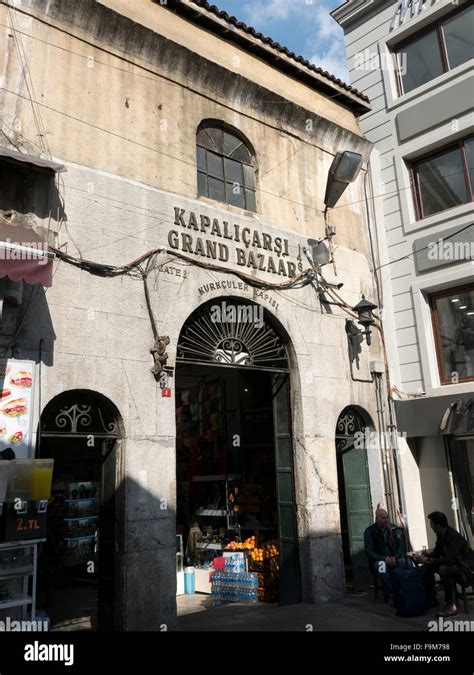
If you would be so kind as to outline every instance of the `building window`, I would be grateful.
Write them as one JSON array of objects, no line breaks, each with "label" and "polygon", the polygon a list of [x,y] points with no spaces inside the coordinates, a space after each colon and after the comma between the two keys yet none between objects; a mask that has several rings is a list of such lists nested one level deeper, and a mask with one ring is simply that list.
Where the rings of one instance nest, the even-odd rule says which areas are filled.
[{"label": "building window", "polygon": [[474,380],[474,286],[472,284],[431,295],[430,299],[432,318],[441,384],[448,384]]},{"label": "building window", "polygon": [[412,165],[412,181],[414,188],[417,218],[421,219],[456,206],[473,201],[474,187],[474,137],[470,137],[436,153],[416,161]]},{"label": "building window", "polygon": [[442,19],[414,37],[397,46],[395,54],[398,68],[399,94],[401,95],[409,92],[471,59],[473,55],[474,43],[474,7],[470,6],[454,13]]},{"label": "building window", "polygon": [[197,163],[198,195],[206,197],[254,212],[256,211],[256,194],[254,157],[246,143],[242,138],[222,127],[206,123],[199,128],[197,135]]}]

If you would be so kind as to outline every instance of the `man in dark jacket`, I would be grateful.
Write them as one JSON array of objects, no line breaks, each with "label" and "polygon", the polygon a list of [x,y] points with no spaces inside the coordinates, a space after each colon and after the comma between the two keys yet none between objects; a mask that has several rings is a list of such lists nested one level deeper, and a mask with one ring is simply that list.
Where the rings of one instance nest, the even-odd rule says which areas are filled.
[{"label": "man in dark jacket", "polygon": [[435,589],[435,573],[439,574],[444,589],[446,608],[437,615],[445,617],[458,615],[458,608],[456,604],[456,583],[469,582],[465,577],[466,569],[469,576],[471,569],[474,577],[474,553],[464,537],[449,525],[445,514],[435,511],[428,515],[430,526],[437,536],[435,548],[431,554],[414,557],[416,562],[425,564],[423,568],[427,592],[431,604],[436,604]]},{"label": "man in dark jacket", "polygon": [[387,511],[383,509],[377,509],[375,516],[375,523],[368,527],[364,533],[364,538],[365,550],[369,563],[369,568],[372,574],[376,575],[379,582],[383,590],[384,598],[386,602],[391,602],[392,596],[392,588],[390,572],[397,567],[405,564],[404,557],[405,553],[403,540],[398,536],[396,526],[390,523]]}]

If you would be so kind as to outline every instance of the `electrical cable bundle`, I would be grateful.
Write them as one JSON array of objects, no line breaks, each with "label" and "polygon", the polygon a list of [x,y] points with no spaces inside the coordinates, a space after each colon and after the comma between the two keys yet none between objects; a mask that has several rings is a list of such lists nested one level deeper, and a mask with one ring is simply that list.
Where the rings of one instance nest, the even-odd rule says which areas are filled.
[{"label": "electrical cable bundle", "polygon": [[[55,248],[50,248],[60,260],[97,276],[108,278],[126,275],[142,278],[146,276],[160,264],[155,261],[151,264],[152,258],[158,254],[163,253],[207,270],[222,273],[233,274],[252,287],[264,290],[286,290],[303,287],[311,283],[316,275],[312,268],[299,273],[287,281],[278,283],[267,282],[240,271],[194,259],[177,252],[160,247],[149,251],[131,262],[123,266],[113,266],[73,257]],[[141,268],[142,263],[147,263],[146,271]]]}]

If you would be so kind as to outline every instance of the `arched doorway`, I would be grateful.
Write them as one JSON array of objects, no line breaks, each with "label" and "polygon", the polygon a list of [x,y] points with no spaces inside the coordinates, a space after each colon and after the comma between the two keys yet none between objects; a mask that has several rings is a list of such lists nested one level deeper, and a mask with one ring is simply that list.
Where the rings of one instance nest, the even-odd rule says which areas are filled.
[{"label": "arched doorway", "polygon": [[[198,526],[205,540],[195,545],[190,538],[186,555],[191,563],[204,570],[212,569],[214,558],[221,557],[226,545],[233,540],[245,541],[255,537],[258,550],[264,554],[260,600],[290,604],[301,600],[290,405],[289,364],[284,331],[263,307],[252,302],[226,297],[210,301],[196,310],[184,324],[178,341],[176,373],[177,473],[177,533],[186,547],[191,526]],[[206,591],[205,584],[196,588]]]},{"label": "arched doorway", "polygon": [[116,487],[116,475],[119,449],[123,435],[120,415],[111,401],[97,392],[86,390],[71,390],[58,395],[45,408],[41,416],[36,456],[54,458],[52,501],[48,508],[48,538],[39,558],[39,598],[50,617],[53,625],[68,627],[72,629],[111,630],[117,625],[114,619],[114,568]]},{"label": "arched doorway", "polygon": [[338,419],[336,427],[336,448],[341,532],[343,548],[346,582],[346,586],[355,590],[366,589],[369,583],[368,565],[364,547],[364,531],[373,521],[366,443],[359,441],[365,439],[365,430],[373,425],[370,418],[363,410],[353,405],[344,409]]}]

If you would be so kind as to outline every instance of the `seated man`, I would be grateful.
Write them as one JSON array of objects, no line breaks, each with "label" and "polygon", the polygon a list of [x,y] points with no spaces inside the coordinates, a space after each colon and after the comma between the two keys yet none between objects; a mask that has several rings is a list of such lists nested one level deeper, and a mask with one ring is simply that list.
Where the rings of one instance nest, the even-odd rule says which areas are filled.
[{"label": "seated man", "polygon": [[405,554],[405,547],[402,538],[397,534],[397,530],[395,525],[389,523],[388,513],[383,509],[377,509],[375,516],[375,523],[365,530],[364,537],[365,550],[369,561],[369,568],[372,574],[375,574],[383,590],[384,600],[390,603],[392,602],[392,587],[390,575],[390,571],[394,569],[398,566],[404,566],[406,563],[404,558]]},{"label": "seated man", "polygon": [[424,564],[423,568],[426,588],[431,606],[437,606],[435,591],[435,572],[439,574],[443,587],[445,597],[446,607],[438,616],[446,617],[458,615],[458,608],[456,604],[456,583],[460,583],[463,579],[459,565],[458,557],[461,556],[474,571],[474,554],[465,538],[453,528],[448,525],[447,516],[443,513],[435,511],[428,515],[430,526],[437,536],[435,548],[431,554],[415,556],[415,562]]}]

